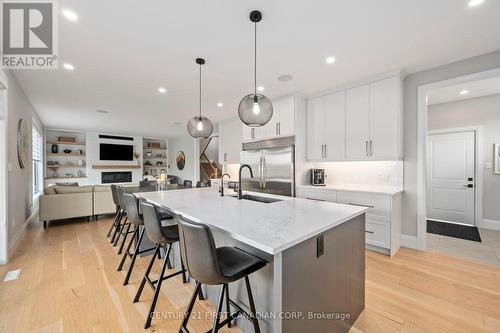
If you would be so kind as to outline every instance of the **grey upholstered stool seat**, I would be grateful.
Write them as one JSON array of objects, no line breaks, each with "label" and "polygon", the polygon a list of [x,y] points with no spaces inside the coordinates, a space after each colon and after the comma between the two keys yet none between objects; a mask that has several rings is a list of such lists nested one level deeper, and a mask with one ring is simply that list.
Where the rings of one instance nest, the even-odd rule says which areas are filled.
[{"label": "grey upholstered stool seat", "polygon": [[[146,321],[144,327],[146,329],[151,325],[152,317],[160,291],[161,286],[163,281],[178,275],[182,273],[183,283],[187,283],[186,272],[181,258],[181,270],[165,276],[166,269],[169,262],[169,256],[171,252],[172,244],[179,241],[179,232],[178,225],[162,226],[157,207],[145,202],[141,202],[141,206],[144,219],[145,232],[150,241],[156,244],[155,251],[147,268],[134,300],[134,303],[139,301],[141,295],[146,282],[153,289],[154,294]],[[163,249],[165,253],[160,273],[156,280],[151,280],[149,275],[154,264],[155,260],[161,249]]]},{"label": "grey upholstered stool seat", "polygon": [[[231,322],[241,314],[252,322],[255,333],[261,333],[257,317],[249,279],[249,275],[266,266],[265,261],[240,249],[232,247],[222,247],[216,248],[212,233],[208,226],[188,220],[178,215],[178,221],[180,236],[180,246],[181,256],[191,277],[197,281],[196,287],[184,316],[179,332],[188,332],[187,325],[198,294],[201,290],[201,284],[216,285],[221,285],[220,292],[213,324],[212,333],[216,332],[225,325],[231,328]],[[244,278],[250,306],[250,314],[245,311],[229,297],[229,291],[228,284]],[[226,319],[220,322],[224,300],[226,304]],[[231,313],[230,306],[235,308],[237,312]]]}]

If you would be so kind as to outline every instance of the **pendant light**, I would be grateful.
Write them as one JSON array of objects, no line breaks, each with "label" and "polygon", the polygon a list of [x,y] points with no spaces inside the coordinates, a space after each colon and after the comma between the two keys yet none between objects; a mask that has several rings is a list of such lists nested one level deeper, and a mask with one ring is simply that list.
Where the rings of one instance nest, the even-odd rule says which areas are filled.
[{"label": "pendant light", "polygon": [[190,119],[187,125],[187,129],[190,135],[195,138],[208,138],[212,134],[213,130],[213,126],[211,121],[206,117],[202,116],[202,67],[205,63],[205,60],[202,58],[197,58],[196,62],[199,66],[199,85],[199,115],[194,117]]},{"label": "pendant light", "polygon": [[269,122],[273,114],[273,106],[271,100],[262,94],[257,94],[257,23],[262,20],[262,13],[259,11],[252,11],[250,14],[250,21],[254,23],[254,93],[245,96],[240,102],[238,109],[239,116],[242,122],[251,127],[260,127]]}]

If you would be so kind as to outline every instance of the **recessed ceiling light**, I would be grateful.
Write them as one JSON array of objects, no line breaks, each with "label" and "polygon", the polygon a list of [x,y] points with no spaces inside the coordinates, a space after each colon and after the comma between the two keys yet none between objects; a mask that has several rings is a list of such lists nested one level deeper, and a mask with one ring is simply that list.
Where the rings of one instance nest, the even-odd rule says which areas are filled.
[{"label": "recessed ceiling light", "polygon": [[66,63],[64,63],[63,66],[66,70],[73,71],[75,68],[72,64]]},{"label": "recessed ceiling light", "polygon": [[217,103],[217,107],[223,108],[221,107],[223,107],[223,103],[222,102],[218,102],[220,103]]},{"label": "recessed ceiling light", "polygon": [[331,64],[335,63],[336,60],[335,57],[331,56],[329,57],[327,57],[325,61],[326,61],[327,64]]},{"label": "recessed ceiling light", "polygon": [[78,17],[75,12],[72,11],[68,9],[64,9],[62,13],[67,19],[74,22],[78,20]]},{"label": "recessed ceiling light", "polygon": [[99,109],[95,111],[98,113],[101,114],[108,114],[109,112],[107,110]]},{"label": "recessed ceiling light", "polygon": [[465,95],[469,93],[469,91],[467,90],[462,90],[458,93],[460,93],[460,95]]},{"label": "recessed ceiling light", "polygon": [[486,0],[470,0],[468,5],[470,6],[468,7],[474,7],[479,5],[481,4]]},{"label": "recessed ceiling light", "polygon": [[262,86],[258,86],[257,89],[259,92],[263,92],[265,89],[266,88]]},{"label": "recessed ceiling light", "polygon": [[293,76],[292,75],[284,74],[286,75],[282,75],[278,77],[278,81],[284,82],[288,82],[292,80],[293,78]]},{"label": "recessed ceiling light", "polygon": [[162,87],[159,87],[158,90],[158,92],[163,94],[167,92],[166,88]]}]

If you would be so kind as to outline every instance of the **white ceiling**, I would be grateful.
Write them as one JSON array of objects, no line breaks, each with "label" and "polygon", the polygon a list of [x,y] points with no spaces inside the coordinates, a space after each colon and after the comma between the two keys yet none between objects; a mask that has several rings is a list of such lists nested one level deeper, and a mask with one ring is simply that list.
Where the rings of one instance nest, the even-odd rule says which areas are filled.
[{"label": "white ceiling", "polygon": [[[500,1],[489,0],[477,7],[469,8],[466,0],[317,0],[313,1],[295,0],[201,0],[179,1],[151,0],[147,1],[127,0],[59,0],[60,9],[68,8],[78,13],[79,21],[74,23],[61,18],[60,31],[60,60],[74,64],[74,72],[63,70],[34,70],[16,71],[16,76],[46,126],[120,133],[170,137],[185,134],[187,120],[198,112],[198,69],[193,61],[197,56],[206,58],[203,102],[205,114],[215,122],[236,116],[239,99],[252,90],[253,27],[247,16],[252,9],[263,10],[263,20],[259,26],[259,84],[266,86],[265,94],[272,98],[296,92],[310,94],[378,73],[405,67],[410,73],[500,49]],[[276,80],[282,74],[293,74],[294,80],[285,84]],[[335,64],[327,65],[324,58],[335,55]],[[167,87],[169,93],[162,95],[157,92],[159,86]],[[108,115],[96,114],[95,109],[107,109]],[[216,106],[218,101],[225,103],[223,109]]]},{"label": "white ceiling", "polygon": [[[500,94],[500,76],[487,79],[474,81],[463,84],[438,89],[429,93],[427,97],[427,105],[433,105],[463,100],[498,94]],[[467,94],[460,94],[461,91],[467,91]]]}]

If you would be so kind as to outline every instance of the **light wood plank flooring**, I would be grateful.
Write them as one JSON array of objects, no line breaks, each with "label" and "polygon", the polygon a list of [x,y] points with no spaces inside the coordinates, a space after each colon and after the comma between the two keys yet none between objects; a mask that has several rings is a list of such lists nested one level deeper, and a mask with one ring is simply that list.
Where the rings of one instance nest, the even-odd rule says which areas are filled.
[{"label": "light wood plank flooring", "polygon": [[[23,268],[22,274],[18,280],[0,283],[0,332],[145,332],[142,327],[152,293],[146,286],[141,303],[132,304],[132,300],[145,268],[146,260],[139,260],[130,285],[126,287],[122,286],[124,273],[115,271],[120,259],[105,236],[112,219],[106,218],[95,222],[76,221],[57,224],[53,222],[45,232],[40,224],[30,225],[24,238],[21,242],[8,265],[0,266],[0,278],[10,269]],[[366,251],[366,308],[351,332],[500,332],[500,267],[477,263],[432,252],[420,252],[402,248],[394,258]],[[192,290],[191,286],[182,284],[180,277],[164,284],[157,308],[160,312],[179,314],[183,312]],[[180,322],[180,318],[163,318],[154,320],[149,332],[176,332]],[[205,332],[212,325],[209,317],[191,321],[191,332]],[[201,313],[212,312],[214,307],[207,301],[197,303],[195,310]],[[221,332],[241,332],[238,328],[226,329]]]}]

